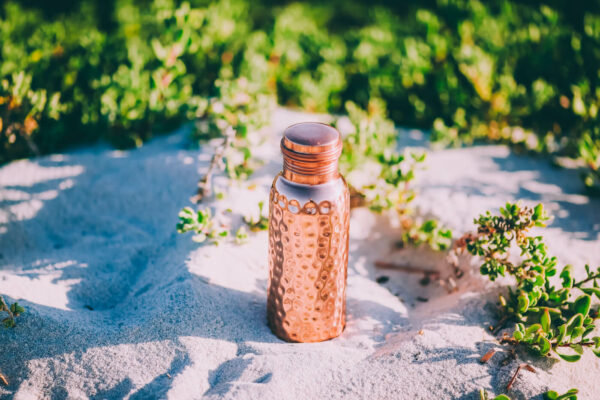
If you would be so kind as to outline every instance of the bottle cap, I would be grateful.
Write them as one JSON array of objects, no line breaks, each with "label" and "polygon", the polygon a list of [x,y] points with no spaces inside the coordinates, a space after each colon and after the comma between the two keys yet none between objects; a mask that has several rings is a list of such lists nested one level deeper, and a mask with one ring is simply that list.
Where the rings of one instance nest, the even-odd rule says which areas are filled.
[{"label": "bottle cap", "polygon": [[326,124],[313,122],[293,124],[284,131],[281,143],[281,149],[284,157],[284,177],[302,183],[322,183],[338,176],[337,162],[342,150],[342,142],[340,133],[334,128]]}]

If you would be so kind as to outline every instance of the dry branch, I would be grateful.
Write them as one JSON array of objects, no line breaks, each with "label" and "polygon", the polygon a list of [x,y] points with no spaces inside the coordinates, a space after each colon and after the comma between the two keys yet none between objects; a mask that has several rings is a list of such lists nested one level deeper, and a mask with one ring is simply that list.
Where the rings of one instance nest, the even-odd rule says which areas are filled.
[{"label": "dry branch", "polygon": [[517,368],[514,374],[508,384],[506,389],[507,391],[511,388],[515,381],[521,369],[525,369],[531,372],[535,373],[536,371],[533,367],[528,364],[520,364]]},{"label": "dry branch", "polygon": [[212,176],[216,168],[220,167],[225,152],[232,142],[235,137],[235,131],[233,127],[229,126],[224,132],[223,142],[216,148],[207,171],[205,175],[199,180],[197,193],[192,200],[197,203],[201,202],[204,198],[212,195]]}]

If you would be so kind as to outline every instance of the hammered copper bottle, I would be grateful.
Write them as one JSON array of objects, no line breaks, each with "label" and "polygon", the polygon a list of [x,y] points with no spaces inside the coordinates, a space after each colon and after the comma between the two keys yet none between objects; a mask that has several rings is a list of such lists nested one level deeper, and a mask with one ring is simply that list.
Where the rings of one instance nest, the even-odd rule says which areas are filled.
[{"label": "hammered copper bottle", "polygon": [[327,340],[339,336],[345,327],[345,298],[348,256],[349,192],[345,181],[338,171],[338,161],[342,148],[341,136],[337,130],[330,126],[318,123],[303,123],[290,126],[285,130],[281,144],[283,156],[283,170],[276,176],[270,192],[269,237],[269,263],[270,269],[267,306],[268,322],[273,332],[284,340],[298,342],[314,342]]}]

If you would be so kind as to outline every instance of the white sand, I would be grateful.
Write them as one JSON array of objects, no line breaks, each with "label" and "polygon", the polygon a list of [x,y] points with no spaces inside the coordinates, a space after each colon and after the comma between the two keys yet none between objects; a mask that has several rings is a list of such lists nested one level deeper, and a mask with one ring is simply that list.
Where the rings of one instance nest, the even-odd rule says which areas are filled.
[{"label": "white sand", "polygon": [[[187,205],[194,192],[199,170],[206,167],[209,155],[187,147],[185,129],[172,135],[159,138],[140,149],[120,153],[102,145],[69,153],[14,162],[0,168],[0,292],[10,300],[19,300],[28,310],[14,330],[0,330],[0,368],[11,384],[0,388],[0,398],[33,399],[91,398],[106,399],[134,398],[337,399],[476,399],[480,387],[496,394],[503,390],[518,362],[501,365],[505,354],[499,353],[483,366],[477,360],[497,343],[484,327],[494,321],[493,302],[499,288],[478,277],[476,271],[460,280],[460,292],[448,296],[442,287],[418,285],[419,277],[395,271],[378,271],[372,264],[376,258],[446,271],[442,257],[425,250],[392,251],[391,244],[399,235],[384,217],[377,217],[364,210],[355,210],[351,223],[351,252],[348,283],[348,326],[341,338],[318,344],[287,344],[275,338],[267,328],[265,311],[267,275],[266,233],[254,234],[247,245],[200,246],[174,231],[178,209]],[[419,211],[440,218],[458,233],[472,228],[472,220],[478,213],[516,199],[545,203],[557,217],[547,231],[549,246],[562,263],[573,263],[581,274],[585,262],[600,266],[600,201],[583,196],[577,172],[553,169],[546,160],[513,155],[504,146],[482,146],[429,152],[428,169],[419,175]],[[589,353],[576,365],[548,360],[532,362],[538,373],[522,372],[510,394],[516,398],[538,396],[549,388],[560,391],[578,386],[584,399],[598,399],[597,381],[600,376],[600,360]],[[281,165],[276,136],[263,148],[266,165],[251,180],[259,186],[249,191],[247,182],[230,188],[228,197],[214,206],[235,210],[230,222],[238,227],[241,215],[253,211],[257,200],[266,198],[272,178]],[[314,117],[279,109],[275,114],[273,131],[278,135],[287,124]],[[404,130],[402,144],[414,146],[424,144],[423,133]],[[381,274],[391,277],[385,285],[374,282]],[[418,296],[430,299],[425,303],[416,300]]]}]

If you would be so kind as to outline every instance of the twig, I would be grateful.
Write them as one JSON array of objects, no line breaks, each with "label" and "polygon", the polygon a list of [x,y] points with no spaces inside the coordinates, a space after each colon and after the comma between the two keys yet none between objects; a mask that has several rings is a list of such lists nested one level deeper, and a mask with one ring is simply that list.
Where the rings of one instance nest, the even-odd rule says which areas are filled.
[{"label": "twig", "polygon": [[7,312],[8,316],[9,319],[14,323],[15,316],[8,305],[7,305],[2,296],[1,294],[0,297],[0,312],[5,311],[3,312]]},{"label": "twig", "polygon": [[231,144],[235,136],[235,130],[230,126],[225,129],[223,143],[216,148],[207,171],[205,175],[199,180],[197,194],[192,200],[197,203],[201,202],[203,198],[210,196],[212,193],[212,177],[214,170],[220,163],[226,150]]},{"label": "twig", "polygon": [[516,345],[520,343],[510,335],[505,332],[500,340],[500,343],[502,344],[506,344]]},{"label": "twig", "polygon": [[2,382],[5,386],[9,386],[9,382],[6,377],[1,373],[3,372],[0,372],[0,382]]},{"label": "twig", "polygon": [[[438,282],[442,287],[446,289],[448,293],[453,293],[458,290],[458,286],[455,280],[451,276],[442,280],[440,271],[420,268],[380,261],[376,261],[375,266],[382,269],[393,269],[408,273],[417,274],[424,274],[424,278],[421,282],[422,285],[426,285],[430,283],[432,279]],[[459,268],[455,267],[454,273],[457,278],[462,277],[462,272]]]},{"label": "twig", "polygon": [[507,392],[511,388],[515,381],[521,369],[525,369],[531,372],[536,373],[536,371],[533,367],[528,364],[520,364],[509,382],[506,388]]},{"label": "twig", "polygon": [[494,349],[490,349],[485,355],[481,357],[480,362],[480,363],[484,363],[488,362],[491,358],[496,352],[498,350]]},{"label": "twig", "polygon": [[472,236],[470,234],[466,234],[454,242],[452,248],[448,253],[446,258],[446,262],[453,268],[453,272],[456,278],[459,279],[463,277],[465,272],[459,265],[459,257],[465,250],[467,241],[472,239]]},{"label": "twig", "polygon": [[491,333],[495,335],[497,332],[504,328],[506,323],[508,319],[508,315],[504,315],[498,322],[494,328],[494,326],[490,326]]},{"label": "twig", "polygon": [[441,286],[445,288],[446,289],[448,293],[453,293],[457,291],[458,291],[458,286],[456,282],[450,277],[449,277],[445,279],[440,279],[438,280]]},{"label": "twig", "polygon": [[594,346],[595,344],[595,342],[591,341],[580,341],[582,342],[574,343],[556,344],[555,347],[570,347],[574,345],[587,346]]},{"label": "twig", "polygon": [[395,269],[406,273],[423,274],[439,278],[440,272],[438,271],[408,266],[402,265],[381,261],[376,261],[375,264],[376,267],[384,269]]},{"label": "twig", "polygon": [[592,280],[600,278],[600,273],[596,274],[594,274],[589,276],[585,279],[581,281],[577,282],[573,284],[573,287],[577,287],[580,288],[583,284],[588,282]]}]

